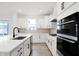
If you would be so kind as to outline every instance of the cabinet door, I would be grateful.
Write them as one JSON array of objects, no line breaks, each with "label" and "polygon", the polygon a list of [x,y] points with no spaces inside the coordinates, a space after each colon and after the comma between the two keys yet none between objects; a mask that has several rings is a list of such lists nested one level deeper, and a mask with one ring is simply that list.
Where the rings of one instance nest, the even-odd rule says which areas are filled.
[{"label": "cabinet door", "polygon": [[57,50],[56,46],[57,42],[56,44],[56,36],[52,36],[48,35],[48,40],[47,45],[50,50],[52,54],[52,55],[56,56],[56,48]]},{"label": "cabinet door", "polygon": [[38,43],[39,41],[39,34],[37,33],[33,33],[33,38],[32,42],[34,43]]},{"label": "cabinet door", "polygon": [[69,7],[76,2],[64,2],[64,7],[65,9]]},{"label": "cabinet door", "polygon": [[24,43],[24,56],[28,56],[28,52],[27,45],[28,42],[26,40]]},{"label": "cabinet door", "polygon": [[36,24],[38,29],[41,28],[50,28],[50,26],[49,22],[50,24],[49,20],[49,16],[46,16],[42,18],[39,18],[39,20],[36,20],[36,23],[38,24]]},{"label": "cabinet door", "polygon": [[36,26],[37,28],[41,28],[42,23],[41,19],[37,20],[36,21]]},{"label": "cabinet door", "polygon": [[56,56],[56,48],[57,50],[56,46],[57,42],[56,44],[56,37],[52,37],[52,46],[51,51],[54,56]]},{"label": "cabinet door", "polygon": [[11,54],[11,56],[18,56],[18,52],[17,51],[13,51]]},{"label": "cabinet door", "polygon": [[56,9],[57,7],[57,15],[58,15],[62,12],[61,7],[61,2],[57,2]]},{"label": "cabinet door", "polygon": [[49,49],[50,51],[51,49],[50,42],[51,42],[48,34],[47,37],[46,43]]},{"label": "cabinet door", "polygon": [[30,52],[30,38],[28,38],[24,43],[24,56],[29,56]]},{"label": "cabinet door", "polygon": [[39,36],[39,42],[43,43],[45,39],[45,38],[44,34],[40,33]]},{"label": "cabinet door", "polygon": [[45,43],[47,39],[47,34],[45,33],[34,33],[33,36],[33,43]]},{"label": "cabinet door", "polygon": [[46,42],[48,49],[49,47],[49,35],[47,35],[47,39]]},{"label": "cabinet door", "polygon": [[52,41],[50,39],[48,45],[51,52],[52,46]]},{"label": "cabinet door", "polygon": [[27,43],[27,45],[28,55],[30,54],[30,38],[28,38]]},{"label": "cabinet door", "polygon": [[23,56],[24,55],[23,48],[23,44],[20,45],[15,49],[11,52],[11,56]]},{"label": "cabinet door", "polygon": [[39,39],[40,43],[45,43],[47,40],[47,33],[40,33],[39,35]]},{"label": "cabinet door", "polygon": [[27,27],[26,20],[26,18],[20,17],[21,18],[17,17],[16,22],[16,24],[18,27],[25,28]]},{"label": "cabinet door", "polygon": [[[66,7],[65,11],[64,9],[62,13],[57,16],[58,21],[59,20],[72,14],[79,11],[79,5],[78,7],[79,3],[75,2],[73,3],[69,3],[68,7]],[[67,6],[67,3],[66,4]],[[69,6],[70,6],[70,7],[69,8]]]}]

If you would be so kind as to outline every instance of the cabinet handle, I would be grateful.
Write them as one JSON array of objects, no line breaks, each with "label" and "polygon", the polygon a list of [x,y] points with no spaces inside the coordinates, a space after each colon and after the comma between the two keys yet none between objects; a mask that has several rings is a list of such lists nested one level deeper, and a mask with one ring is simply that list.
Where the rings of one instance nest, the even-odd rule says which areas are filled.
[{"label": "cabinet handle", "polygon": [[28,43],[28,47],[29,49],[29,45]]},{"label": "cabinet handle", "polygon": [[22,49],[21,47],[20,50]]},{"label": "cabinet handle", "polygon": [[20,50],[17,50],[18,53]]},{"label": "cabinet handle", "polygon": [[22,51],[19,55],[20,57],[22,55]]},{"label": "cabinet handle", "polygon": [[21,52],[19,51],[23,48],[21,48],[16,52]]}]

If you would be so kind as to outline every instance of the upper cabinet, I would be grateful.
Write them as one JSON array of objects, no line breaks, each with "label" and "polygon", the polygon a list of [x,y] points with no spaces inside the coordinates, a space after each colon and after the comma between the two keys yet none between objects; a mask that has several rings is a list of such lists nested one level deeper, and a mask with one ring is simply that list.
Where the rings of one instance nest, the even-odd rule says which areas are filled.
[{"label": "upper cabinet", "polygon": [[57,19],[59,20],[72,14],[79,11],[79,5],[78,7],[79,3],[75,2],[59,2],[56,4],[57,12]]},{"label": "upper cabinet", "polygon": [[26,18],[17,18],[17,26],[21,28],[26,28]]},{"label": "upper cabinet", "polygon": [[67,9],[73,5],[75,3],[73,2],[57,2],[56,6],[57,8],[57,15],[61,14],[62,13]]},{"label": "upper cabinet", "polygon": [[44,16],[44,18],[40,18],[37,20],[36,21],[36,25],[37,29],[50,29],[51,27],[51,26],[50,22],[48,18],[50,17],[48,16]]},{"label": "upper cabinet", "polygon": [[56,6],[57,10],[57,15],[59,15],[60,14],[62,10],[61,9],[61,2],[57,2]]}]

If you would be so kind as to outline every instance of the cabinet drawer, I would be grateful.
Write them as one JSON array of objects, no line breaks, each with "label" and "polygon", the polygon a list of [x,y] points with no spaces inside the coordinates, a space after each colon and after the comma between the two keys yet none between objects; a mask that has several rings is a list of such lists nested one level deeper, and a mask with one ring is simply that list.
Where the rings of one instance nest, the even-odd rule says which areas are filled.
[{"label": "cabinet drawer", "polygon": [[23,55],[23,45],[21,45],[19,46],[11,52],[11,56],[19,56]]}]

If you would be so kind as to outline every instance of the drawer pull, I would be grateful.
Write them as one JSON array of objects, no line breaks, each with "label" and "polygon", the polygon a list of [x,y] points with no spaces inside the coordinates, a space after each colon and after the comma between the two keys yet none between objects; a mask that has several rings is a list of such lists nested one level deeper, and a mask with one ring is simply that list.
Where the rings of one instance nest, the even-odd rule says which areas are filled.
[{"label": "drawer pull", "polygon": [[21,52],[19,51],[23,48],[21,48],[16,52]]},{"label": "drawer pull", "polygon": [[21,47],[20,50],[22,49]]},{"label": "drawer pull", "polygon": [[29,45],[28,43],[28,47],[29,49]]},{"label": "drawer pull", "polygon": [[22,51],[19,55],[20,57],[22,55]]},{"label": "drawer pull", "polygon": [[17,50],[17,52],[20,52],[20,50]]}]

